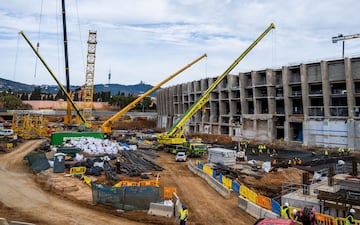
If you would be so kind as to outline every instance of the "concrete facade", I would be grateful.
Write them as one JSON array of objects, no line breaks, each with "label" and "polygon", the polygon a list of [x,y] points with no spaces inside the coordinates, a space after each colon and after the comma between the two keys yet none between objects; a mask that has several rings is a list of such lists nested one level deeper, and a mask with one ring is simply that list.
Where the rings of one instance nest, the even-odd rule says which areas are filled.
[{"label": "concrete facade", "polygon": [[[300,144],[305,147],[326,147],[335,148],[340,147],[360,150],[360,57],[327,61],[323,61],[287,66],[280,68],[247,72],[236,75],[228,75],[211,94],[210,99],[203,109],[198,111],[187,123],[187,132],[197,133],[229,135],[235,139],[252,140],[271,143],[281,142],[287,144],[293,143]],[[173,124],[202,94],[217,78],[207,78],[166,88],[157,92],[158,127],[169,129]]]}]

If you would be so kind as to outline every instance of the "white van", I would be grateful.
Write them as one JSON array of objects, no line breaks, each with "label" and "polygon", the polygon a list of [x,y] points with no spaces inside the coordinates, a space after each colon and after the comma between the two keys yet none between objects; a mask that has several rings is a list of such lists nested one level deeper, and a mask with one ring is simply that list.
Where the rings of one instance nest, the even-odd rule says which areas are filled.
[{"label": "white van", "polygon": [[14,134],[13,130],[11,129],[0,129],[0,136],[9,136]]}]

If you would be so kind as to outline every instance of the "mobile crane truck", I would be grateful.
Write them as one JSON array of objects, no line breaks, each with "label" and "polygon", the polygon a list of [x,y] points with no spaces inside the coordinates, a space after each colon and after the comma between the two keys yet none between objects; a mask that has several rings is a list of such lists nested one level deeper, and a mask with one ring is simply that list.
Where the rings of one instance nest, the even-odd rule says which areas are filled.
[{"label": "mobile crane truck", "polygon": [[261,40],[266,36],[268,32],[276,27],[272,22],[269,27],[238,57],[222,75],[218,77],[212,85],[205,91],[203,95],[198,98],[186,111],[170,129],[165,133],[157,134],[157,140],[160,145],[167,149],[173,149],[169,151],[176,154],[176,150],[177,146],[181,145],[185,147],[189,156],[198,156],[202,154],[207,153],[207,149],[205,144],[201,143],[201,141],[196,141],[186,140],[185,135],[186,121],[190,118],[209,101],[210,95],[211,93],[217,86],[237,65],[256,45]]}]

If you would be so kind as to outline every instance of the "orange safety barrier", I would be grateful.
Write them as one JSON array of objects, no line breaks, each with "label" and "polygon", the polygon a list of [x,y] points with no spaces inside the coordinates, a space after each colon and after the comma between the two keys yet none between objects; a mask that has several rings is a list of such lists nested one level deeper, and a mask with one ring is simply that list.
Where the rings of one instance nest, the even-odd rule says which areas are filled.
[{"label": "orange safety barrier", "polygon": [[86,171],[86,167],[74,167],[70,168],[70,174],[73,178],[75,174],[79,174],[83,176],[84,175]]},{"label": "orange safety barrier", "polygon": [[240,190],[240,195],[243,197],[256,204],[257,202],[257,194],[244,185],[241,185]]},{"label": "orange safety barrier", "polygon": [[325,225],[331,225],[335,224],[335,218],[331,216],[325,214],[317,213],[316,212],[316,217],[320,224]]},{"label": "orange safety barrier", "polygon": [[147,180],[145,181],[140,181],[140,185],[138,186],[160,186],[158,184],[158,180]]},{"label": "orange safety barrier", "polygon": [[164,187],[164,200],[170,200],[172,199],[172,195],[175,191],[176,194],[176,188],[172,187]]},{"label": "orange safety barrier", "polygon": [[257,197],[257,205],[258,205],[266,209],[271,210],[272,210],[271,199],[265,196],[258,194]]}]

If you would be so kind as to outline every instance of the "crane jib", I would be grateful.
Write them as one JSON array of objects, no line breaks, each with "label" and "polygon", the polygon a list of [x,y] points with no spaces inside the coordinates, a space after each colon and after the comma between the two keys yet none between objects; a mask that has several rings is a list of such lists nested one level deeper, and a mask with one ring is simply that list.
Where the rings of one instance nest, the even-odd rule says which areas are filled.
[{"label": "crane jib", "polygon": [[208,102],[211,93],[224,78],[229,74],[246,55],[251,51],[262,38],[266,36],[266,35],[270,30],[275,29],[275,27],[274,23],[271,23],[269,27],[246,49],[229,67],[222,75],[218,77],[215,81],[205,92],[202,96],[195,101],[183,115],[169,130],[166,134],[167,138],[172,138],[169,136],[173,136],[177,133],[176,132],[182,129],[184,129],[185,122],[197,112],[204,105]]}]

